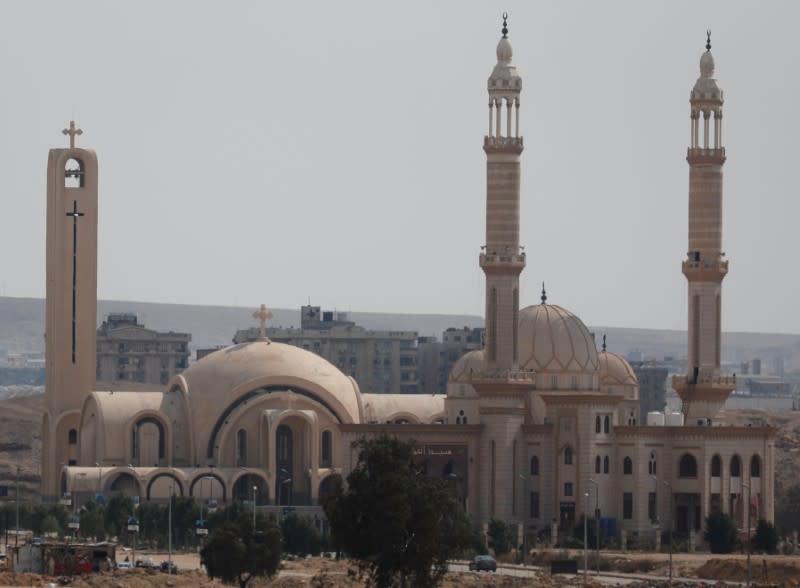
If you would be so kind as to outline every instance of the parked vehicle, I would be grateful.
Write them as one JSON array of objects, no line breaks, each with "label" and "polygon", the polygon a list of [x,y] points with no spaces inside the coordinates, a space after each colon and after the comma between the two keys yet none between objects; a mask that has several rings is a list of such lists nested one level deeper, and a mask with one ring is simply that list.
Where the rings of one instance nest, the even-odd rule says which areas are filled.
[{"label": "parked vehicle", "polygon": [[117,569],[120,570],[129,570],[133,568],[133,567],[130,561],[122,561],[117,563]]},{"label": "parked vehicle", "polygon": [[[167,561],[162,561],[160,565],[160,569],[162,572],[169,573],[174,575],[177,574],[177,567],[175,563]],[[171,570],[170,568],[171,565]]]},{"label": "parked vehicle", "polygon": [[492,557],[488,555],[477,555],[469,564],[469,569],[472,571],[489,571],[496,572],[497,567],[496,560]]}]

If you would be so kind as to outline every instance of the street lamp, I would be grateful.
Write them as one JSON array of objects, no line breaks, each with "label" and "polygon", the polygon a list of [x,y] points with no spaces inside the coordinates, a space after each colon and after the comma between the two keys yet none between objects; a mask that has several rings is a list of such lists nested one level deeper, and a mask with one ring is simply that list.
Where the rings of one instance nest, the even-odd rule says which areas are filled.
[{"label": "street lamp", "polygon": [[252,488],[253,494],[253,499],[252,497],[253,503],[253,532],[255,532],[256,526],[256,501],[257,487],[255,484]]},{"label": "street lamp", "polygon": [[99,468],[99,469],[97,485],[97,494],[94,501],[99,503],[100,498],[98,497],[101,493],[102,467],[99,462],[95,462],[94,466]]},{"label": "street lamp", "polygon": [[747,579],[746,586],[749,588],[751,584],[751,551],[750,536],[751,528],[750,511],[751,489],[750,484],[742,482],[741,485],[747,488],[747,502],[746,506],[747,510],[747,558],[746,562],[747,574]]},{"label": "street lamp", "polygon": [[595,515],[596,537],[596,575],[599,575],[600,547],[600,525],[599,492],[599,485],[597,481],[591,478],[588,481],[595,486],[596,501],[595,504]]},{"label": "street lamp", "polygon": [[19,480],[21,468],[18,461],[16,472],[15,495],[16,526],[15,541],[15,548],[18,544],[19,530]]},{"label": "street lamp", "polygon": [[172,499],[174,492],[174,482],[170,485],[169,504],[168,527],[168,546],[169,552],[168,560],[169,574],[172,575]]},{"label": "street lamp", "polygon": [[669,505],[670,509],[669,520],[669,584],[672,585],[673,573],[673,527],[674,507],[673,503],[674,499],[670,482],[664,479],[663,484],[668,487],[669,495]]},{"label": "street lamp", "polygon": [[588,515],[589,495],[588,491],[584,493],[585,500],[584,523],[584,586],[587,586],[588,582]]}]

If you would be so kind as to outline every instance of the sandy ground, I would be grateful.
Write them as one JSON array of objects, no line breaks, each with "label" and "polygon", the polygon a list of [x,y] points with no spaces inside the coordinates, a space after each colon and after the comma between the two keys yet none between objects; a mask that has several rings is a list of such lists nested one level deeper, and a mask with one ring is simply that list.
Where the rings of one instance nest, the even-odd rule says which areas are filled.
[{"label": "sandy ground", "polygon": [[[209,579],[200,568],[198,554],[173,554],[173,560],[179,568],[178,576],[170,576],[154,570],[136,569],[74,578],[70,586],[77,588],[176,588],[195,586],[200,588],[223,587],[220,582]],[[352,588],[364,586],[364,582],[355,577],[355,565],[351,562],[339,562],[322,558],[311,558],[285,563],[278,576],[271,579],[258,579],[251,583],[251,587],[298,588],[302,587],[325,588]],[[448,574],[442,586],[446,588],[514,588],[533,585],[546,587],[579,586],[583,584],[583,576],[551,576],[544,568],[521,570],[517,568],[509,571],[510,575],[455,571]],[[746,581],[746,559],[742,554],[720,556],[705,554],[681,554],[673,555],[673,572],[675,577],[694,577],[711,586],[717,581],[742,582]],[[668,555],[647,553],[618,553],[604,552],[603,557],[629,563],[632,568],[652,567],[648,578],[641,576],[615,576],[588,577],[591,585],[627,584],[632,587],[666,585],[668,569]],[[751,576],[754,586],[775,586],[800,587],[800,556],[766,556],[754,555],[751,559]],[[51,578],[35,574],[0,573],[0,586],[24,587],[58,585],[58,578]],[[157,562],[167,559],[167,553],[144,553],[143,557],[150,557]],[[576,551],[569,554],[582,562],[582,552]]]}]

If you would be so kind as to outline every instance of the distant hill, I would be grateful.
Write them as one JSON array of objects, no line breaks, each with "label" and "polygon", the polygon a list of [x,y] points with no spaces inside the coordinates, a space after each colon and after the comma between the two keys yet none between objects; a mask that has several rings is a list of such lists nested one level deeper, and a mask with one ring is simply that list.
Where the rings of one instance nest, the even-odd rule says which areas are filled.
[{"label": "distant hill", "polygon": [[[153,329],[165,331],[191,332],[193,348],[229,345],[236,330],[257,325],[252,316],[253,308],[152,303],[128,301],[98,301],[98,325],[109,312],[132,312],[137,314],[141,322]],[[770,373],[775,358],[782,357],[786,371],[800,370],[800,335],[751,333],[723,333],[723,362],[732,363],[758,358],[762,359],[764,372]],[[44,351],[44,299],[0,297],[0,345],[14,351]],[[634,350],[641,351],[645,358],[686,357],[686,331],[605,327],[590,327],[599,340],[604,333],[607,337],[609,350],[625,355]],[[483,325],[483,317],[471,315],[449,315],[349,312],[350,319],[369,329],[417,331],[420,335],[441,337],[441,332],[450,327],[478,327]],[[293,309],[272,309],[274,316],[270,324],[274,326],[296,327],[300,324],[299,308]]]}]

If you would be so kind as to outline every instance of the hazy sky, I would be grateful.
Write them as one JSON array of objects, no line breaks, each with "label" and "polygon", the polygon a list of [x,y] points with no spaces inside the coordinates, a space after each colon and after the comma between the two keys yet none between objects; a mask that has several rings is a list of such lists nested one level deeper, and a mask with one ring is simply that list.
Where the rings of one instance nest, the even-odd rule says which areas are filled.
[{"label": "hazy sky", "polygon": [[706,28],[711,28],[717,76],[726,96],[722,143],[726,146],[723,243],[731,266],[723,288],[723,330],[800,332],[797,228],[800,210],[796,178],[800,124],[796,2],[322,2],[1,2],[0,6],[0,153],[3,173],[0,227],[0,294],[43,297],[45,285],[45,175],[48,149],[68,143],[60,132],[73,116],[84,131],[77,144],[97,150],[100,168],[99,297],[109,299],[294,308],[308,301],[339,310],[483,314],[483,276],[478,266],[479,246],[484,243],[486,80],[494,65],[502,11],[507,9],[515,62],[524,80],[520,121],[526,147],[522,157],[522,239],[529,256],[521,281],[522,304],[538,303],[541,281],[546,281],[550,302],[570,309],[591,325],[683,329],[686,324],[686,284],[679,267],[687,249],[689,92],[698,75]]}]

